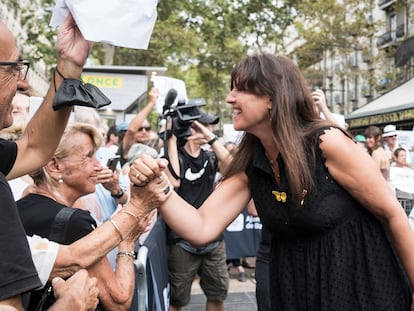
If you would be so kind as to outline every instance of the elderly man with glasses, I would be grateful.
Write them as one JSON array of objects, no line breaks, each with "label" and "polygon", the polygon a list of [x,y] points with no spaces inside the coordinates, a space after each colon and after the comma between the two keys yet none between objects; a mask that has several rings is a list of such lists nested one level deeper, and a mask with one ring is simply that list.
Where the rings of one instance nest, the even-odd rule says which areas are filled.
[{"label": "elderly man with glasses", "polygon": [[[165,190],[155,195],[141,187],[132,187],[130,201],[120,212],[83,238],[69,245],[60,245],[35,236],[26,238],[24,230],[18,215],[16,205],[7,181],[31,172],[45,165],[52,157],[65,129],[72,107],[63,105],[60,109],[55,111],[53,105],[63,85],[78,81],[74,86],[80,85],[79,80],[83,67],[93,45],[84,39],[70,13],[58,31],[56,44],[58,57],[53,80],[42,104],[27,125],[24,133],[19,141],[13,142],[0,139],[0,237],[0,310],[24,310],[21,295],[40,287],[56,276],[70,278],[65,282],[60,278],[54,278],[52,282],[57,300],[49,310],[83,311],[95,309],[98,302],[96,280],[87,277],[87,272],[79,269],[91,267],[130,234],[143,231],[148,225],[149,214],[171,194],[168,178],[160,176],[149,183],[156,188],[160,186]],[[18,90],[26,90],[29,86],[27,81],[28,61],[22,61],[13,36],[9,29],[0,20],[0,129],[11,126],[13,122],[12,109],[12,100]],[[131,180],[137,183],[137,178],[131,176]]]},{"label": "elderly man with glasses", "polygon": [[[66,125],[71,110],[70,106],[55,113],[51,107],[56,88],[51,87],[48,92],[43,103],[36,115],[29,123],[25,132],[18,142],[0,141],[1,158],[0,171],[0,207],[1,211],[0,224],[0,309],[15,310],[23,310],[21,295],[25,292],[35,289],[42,285],[32,261],[31,254],[23,227],[22,227],[10,189],[6,179],[10,179],[21,176],[42,166],[52,156]],[[13,122],[12,109],[12,102],[17,90],[27,90],[29,85],[26,79],[30,62],[21,59],[13,35],[1,20],[0,23],[0,128],[5,128],[11,126]],[[57,65],[66,77],[79,79],[84,64],[91,48],[91,44],[83,39],[72,20],[69,18],[62,27],[58,36],[57,47],[59,57]],[[97,295],[96,280],[89,279],[86,272],[81,272],[65,284],[62,279],[56,279],[54,283],[60,299],[54,308],[65,309],[70,301],[82,309],[90,308],[93,304],[97,303]],[[62,83],[62,79],[56,76],[55,83],[57,87]],[[68,289],[70,285],[79,287],[76,291]],[[86,300],[91,300],[87,306]]]}]

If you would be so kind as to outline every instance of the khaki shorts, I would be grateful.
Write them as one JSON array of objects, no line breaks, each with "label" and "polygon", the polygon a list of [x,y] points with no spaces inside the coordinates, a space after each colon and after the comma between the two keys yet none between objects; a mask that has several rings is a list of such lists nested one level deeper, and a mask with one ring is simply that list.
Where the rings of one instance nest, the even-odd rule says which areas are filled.
[{"label": "khaki shorts", "polygon": [[169,246],[169,252],[168,265],[170,284],[171,289],[170,296],[170,304],[176,307],[182,307],[188,304],[190,300],[192,283],[197,274],[200,276],[200,286],[209,301],[224,301],[227,296],[229,284],[229,276],[227,268],[225,246],[224,241],[222,241],[217,248],[210,252],[202,255],[197,255],[190,253],[176,245]]}]

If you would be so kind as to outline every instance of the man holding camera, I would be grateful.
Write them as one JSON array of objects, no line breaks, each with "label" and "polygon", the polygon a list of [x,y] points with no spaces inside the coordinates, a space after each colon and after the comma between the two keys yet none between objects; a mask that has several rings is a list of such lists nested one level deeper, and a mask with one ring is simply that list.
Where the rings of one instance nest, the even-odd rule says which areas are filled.
[{"label": "man holding camera", "polygon": [[[193,206],[198,207],[204,202],[214,189],[215,179],[219,161],[226,163],[230,157],[226,148],[219,142],[217,137],[212,131],[212,125],[219,123],[219,117],[201,112],[198,120],[188,124],[191,134],[187,137],[182,137],[172,128],[172,134],[167,141],[168,150],[164,156],[169,159],[169,168],[166,172],[177,193]],[[192,282],[198,273],[200,280],[200,285],[207,298],[206,310],[224,310],[224,301],[227,296],[229,282],[224,241],[222,235],[218,236],[215,241],[201,247],[196,248],[176,234],[172,230],[168,230],[169,253],[168,264],[171,291],[170,296],[170,311],[179,310],[190,302]],[[211,146],[212,151],[201,148],[207,143]],[[170,126],[175,123],[170,118],[167,122]]]}]

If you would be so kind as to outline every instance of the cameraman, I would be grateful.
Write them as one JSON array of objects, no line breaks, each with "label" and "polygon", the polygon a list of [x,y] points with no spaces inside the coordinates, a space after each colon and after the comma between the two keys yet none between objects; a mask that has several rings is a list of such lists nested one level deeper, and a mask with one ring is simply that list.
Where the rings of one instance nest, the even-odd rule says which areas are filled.
[{"label": "cameraman", "polygon": [[[164,156],[169,159],[169,168],[166,172],[177,193],[190,204],[198,208],[211,193],[214,189],[214,184],[219,160],[221,166],[230,160],[230,155],[226,148],[219,142],[217,137],[212,131],[212,125],[219,123],[219,117],[201,112],[198,120],[189,124],[191,135],[184,138],[178,136],[173,127],[171,136],[167,140],[167,150]],[[207,298],[206,310],[223,310],[229,284],[229,277],[227,268],[225,247],[222,234],[216,240],[202,247],[196,248],[169,229],[168,234],[169,252],[168,265],[171,290],[169,311],[178,310],[189,303],[192,283],[198,273],[200,280],[200,285]],[[211,146],[212,151],[207,151],[201,147],[207,143]],[[167,122],[170,128],[173,123],[170,117]]]}]

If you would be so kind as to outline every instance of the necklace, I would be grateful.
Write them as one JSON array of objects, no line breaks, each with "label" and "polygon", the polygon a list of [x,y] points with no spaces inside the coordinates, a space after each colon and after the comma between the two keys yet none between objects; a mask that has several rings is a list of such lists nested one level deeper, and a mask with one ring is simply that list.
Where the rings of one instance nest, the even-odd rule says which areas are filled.
[{"label": "necklace", "polygon": [[279,182],[280,180],[280,176],[279,167],[277,161],[273,160],[269,160],[270,165],[272,170],[274,174],[278,180]]}]

